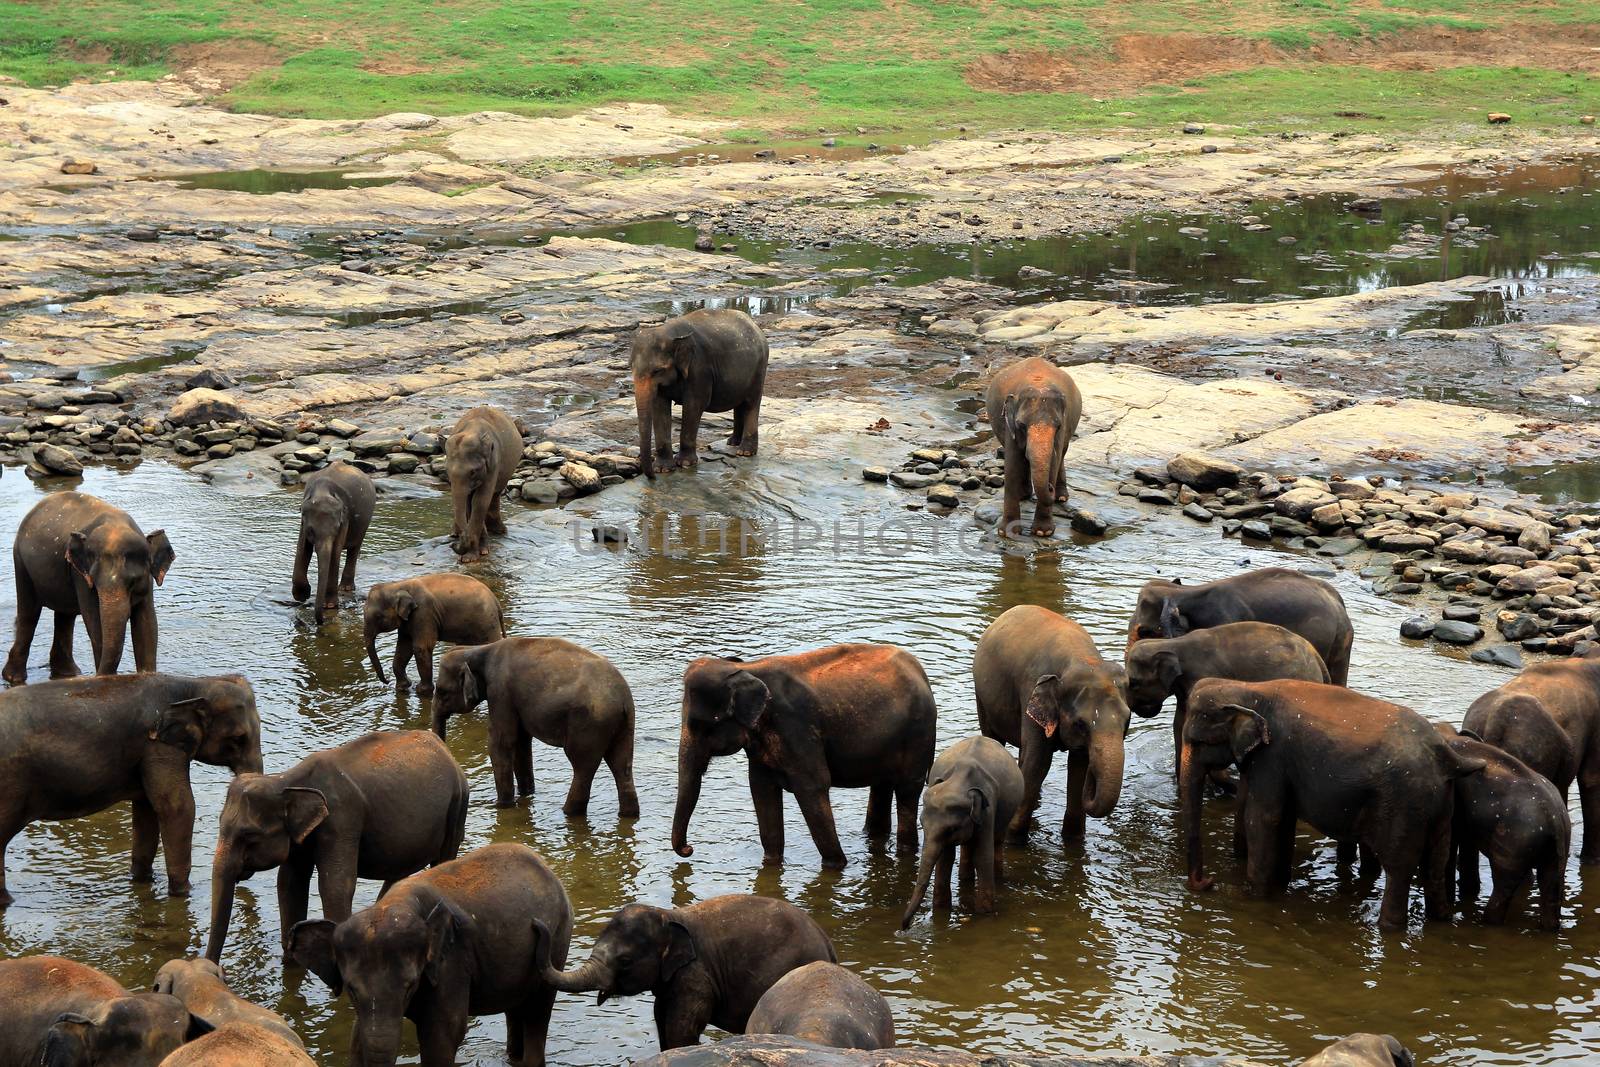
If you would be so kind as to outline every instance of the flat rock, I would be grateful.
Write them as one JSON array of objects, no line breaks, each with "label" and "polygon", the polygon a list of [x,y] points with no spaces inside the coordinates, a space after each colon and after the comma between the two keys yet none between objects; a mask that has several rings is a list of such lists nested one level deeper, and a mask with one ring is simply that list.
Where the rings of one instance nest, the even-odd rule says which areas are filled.
[{"label": "flat rock", "polygon": [[1433,620],[1421,615],[1417,615],[1404,620],[1400,627],[1400,633],[1402,637],[1412,639],[1421,639],[1426,638],[1433,634],[1435,627]]},{"label": "flat rock", "polygon": [[1461,645],[1473,644],[1484,637],[1484,629],[1474,624],[1451,620],[1442,620],[1434,625],[1432,632],[1433,639],[1447,643]]},{"label": "flat rock", "polygon": [[1230,461],[1201,452],[1186,452],[1175,457],[1167,463],[1166,471],[1170,479],[1202,492],[1210,492],[1218,489],[1236,486],[1245,473],[1244,469]]},{"label": "flat rock", "polygon": [[247,417],[245,411],[235,399],[225,393],[209,388],[195,388],[181,394],[173,403],[167,412],[166,419],[177,426],[197,426],[212,422],[229,422],[244,421]]},{"label": "flat rock", "polygon": [[1525,665],[1520,651],[1516,645],[1502,644],[1474,650],[1470,658],[1474,661],[1515,669],[1520,669]]}]

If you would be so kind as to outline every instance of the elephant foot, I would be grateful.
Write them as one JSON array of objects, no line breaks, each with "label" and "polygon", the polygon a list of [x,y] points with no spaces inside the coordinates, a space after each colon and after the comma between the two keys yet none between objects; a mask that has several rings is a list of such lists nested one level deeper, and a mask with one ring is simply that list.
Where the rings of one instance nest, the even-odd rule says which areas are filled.
[{"label": "elephant foot", "polygon": [[755,445],[741,445],[735,450],[735,455],[741,457],[753,457],[758,453]]},{"label": "elephant foot", "polygon": [[902,854],[914,854],[918,852],[919,848],[919,841],[916,835],[896,835],[896,851]]},{"label": "elephant foot", "polygon": [[431,683],[427,684],[419,684],[416,688],[416,693],[420,696],[432,696],[435,691],[435,687]]},{"label": "elephant foot", "polygon": [[584,806],[563,806],[563,816],[569,819],[587,820],[587,808],[585,804]]},{"label": "elephant foot", "polygon": [[764,866],[783,866],[783,856],[781,852],[779,853],[764,853],[762,862]]},{"label": "elephant foot", "polygon": [[191,892],[191,887],[189,881],[185,880],[169,879],[169,886],[168,893],[169,897],[178,898],[185,898],[190,896]]},{"label": "elephant foot", "polygon": [[1187,883],[1188,889],[1192,892],[1206,892],[1212,890],[1215,884],[1213,879],[1211,878],[1192,873],[1187,877]]},{"label": "elephant foot", "polygon": [[489,532],[496,535],[503,535],[507,533],[507,527],[503,521],[491,518],[487,520],[486,525]]},{"label": "elephant foot", "polygon": [[741,445],[742,441],[742,436],[738,433],[733,433],[726,439],[725,444],[730,447],[737,447]]},{"label": "elephant foot", "polygon": [[637,819],[640,815],[640,807],[636,797],[629,800],[624,800],[619,803],[619,818],[624,819]]},{"label": "elephant foot", "polygon": [[346,582],[341,582],[338,588],[341,593],[355,593],[355,585],[353,580]]},{"label": "elephant foot", "polygon": [[1056,526],[1053,520],[1043,520],[1036,518],[1033,523],[1031,529],[1031,536],[1038,538],[1045,538],[1052,537],[1056,531]]},{"label": "elephant foot", "polygon": [[130,882],[134,884],[149,884],[153,882],[153,871],[149,870],[139,870],[135,869],[130,874]]},{"label": "elephant foot", "polygon": [[683,468],[690,468],[698,466],[698,457],[696,453],[688,452],[679,452],[675,459],[676,465]]},{"label": "elephant foot", "polygon": [[505,796],[497,796],[495,803],[496,807],[502,809],[513,808],[516,804],[516,799]]},{"label": "elephant foot", "polygon": [[27,673],[25,665],[8,663],[0,675],[0,679],[10,685],[19,686],[25,684]]},{"label": "elephant foot", "polygon": [[6,908],[13,904],[15,898],[6,890],[0,888],[0,909]]},{"label": "elephant foot", "polygon": [[51,664],[50,676],[51,680],[59,680],[80,677],[82,673],[74,662],[69,661],[62,665]]},{"label": "elephant foot", "polygon": [[845,856],[841,855],[836,857],[824,857],[821,864],[823,870],[842,871],[847,867],[848,861]]}]

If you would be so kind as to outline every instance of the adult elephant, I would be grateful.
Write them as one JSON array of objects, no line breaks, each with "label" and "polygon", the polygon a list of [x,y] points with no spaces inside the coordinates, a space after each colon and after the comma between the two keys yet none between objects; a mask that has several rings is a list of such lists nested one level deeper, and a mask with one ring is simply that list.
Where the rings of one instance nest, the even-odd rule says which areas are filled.
[{"label": "adult elephant", "polygon": [[306,917],[312,874],[316,873],[324,917],[338,921],[350,916],[358,878],[380,880],[389,885],[420,870],[456,858],[462,842],[469,795],[468,781],[444,743],[427,731],[372,732],[343,745],[313,753],[288,770],[274,775],[244,775],[231,782],[220,818],[212,878],[212,912],[206,959],[220,961],[231,917],[236,884],[255,873],[276,868],[281,940],[286,951],[292,927]]},{"label": "adult elephant", "polygon": [[1030,532],[1036,537],[1050,537],[1054,532],[1053,504],[1066,498],[1064,457],[1082,413],[1082,398],[1071,376],[1042,357],[1028,357],[1003,369],[992,378],[986,394],[986,415],[1003,452],[1005,480],[1000,535],[1009,537],[1019,530],[1021,501],[1031,495],[1036,509]]},{"label": "adult elephant", "polygon": [[659,1043],[663,1050],[696,1044],[708,1024],[732,1033],[743,1033],[754,1006],[778,980],[800,966],[816,961],[837,962],[830,939],[806,912],[782,900],[735,893],[674,910],[633,903],[617,911],[597,938],[589,959],[573,970],[561,971],[551,964],[547,947],[552,940],[541,927],[538,931],[538,967],[548,985],[565,992],[598,991],[601,1004],[608,998],[652,992]]},{"label": "adult elephant", "polygon": [[[633,337],[630,359],[639,429],[641,469],[648,478],[677,466],[692,467],[698,463],[698,431],[703,412],[733,411],[734,429],[727,442],[743,457],[757,453],[759,415],[768,360],[768,344],[760,328],[749,315],[734,309],[701,309],[666,321],[658,326],[641,326]],[[680,445],[676,458],[671,454],[671,404],[682,405]]]},{"label": "adult elephant", "polygon": [[744,1031],[748,1034],[786,1034],[827,1047],[868,1050],[895,1048],[895,1033],[892,1014],[886,1001],[879,992],[854,973],[832,962],[816,961],[794,969],[771,986],[753,1008]]},{"label": "adult elephant", "polygon": [[[1565,798],[1571,781],[1577,781],[1583,824],[1580,862],[1585,865],[1600,864],[1600,654],[1534,665],[1508,682],[1473,701],[1462,727],[1499,746],[1552,779]],[[1543,720],[1546,715],[1570,740],[1570,751],[1555,742]],[[1526,702],[1537,701],[1537,708]]]},{"label": "adult elephant", "polygon": [[1018,747],[1025,792],[1009,827],[1012,841],[1025,841],[1055,752],[1068,752],[1067,804],[1061,829],[1064,840],[1080,840],[1086,832],[1086,817],[1106,818],[1119,800],[1124,768],[1124,739],[1130,719],[1121,667],[1105,662],[1082,627],[1055,612],[1038,606],[1020,605],[1005,612],[991,624],[977,643],[973,671],[980,730],[985,737]]},{"label": "adult elephant", "polygon": [[398,631],[393,663],[397,685],[403,689],[409,684],[406,674],[406,663],[414,658],[419,678],[418,693],[425,695],[433,692],[433,654],[439,640],[468,645],[480,645],[504,638],[503,612],[492,590],[483,582],[466,574],[440,573],[376,584],[369,589],[364,609],[364,637],[368,657],[379,680],[387,683],[375,644],[379,634]]},{"label": "adult elephant", "polygon": [[680,857],[693,855],[687,832],[710,758],[746,751],[750,786],[766,863],[781,863],[784,846],[782,798],[785,789],[794,794],[826,868],[842,869],[847,862],[837,836],[829,795],[831,787],[871,788],[865,827],[870,838],[888,836],[891,797],[897,806],[899,847],[916,849],[916,801],[933,758],[937,717],[933,694],[922,666],[910,653],[887,645],[841,644],[799,654],[772,656],[747,662],[734,659],[698,659],[685,671],[678,762],[678,789],[671,844]]},{"label": "adult elephant", "polygon": [[89,494],[64,492],[47,495],[26,514],[18,528],[13,549],[17,606],[14,640],[1,677],[13,686],[26,683],[28,657],[41,612],[48,607],[54,615],[54,632],[50,655],[50,678],[72,678],[79,674],[72,652],[74,618],[81,615],[89,637],[97,674],[115,674],[120,666],[127,631],[131,623],[136,669],[146,673],[157,669],[158,634],[153,587],[161,584],[176,556],[163,530],[145,534],[127,513]]},{"label": "adult elephant", "polygon": [[1141,589],[1129,629],[1128,649],[1142,638],[1173,638],[1192,631],[1245,620],[1276,624],[1306,639],[1325,661],[1332,685],[1347,685],[1354,631],[1341,596],[1331,584],[1287,568],[1268,567],[1193,586],[1162,579],[1149,580]]},{"label": "adult elephant", "polygon": [[473,559],[487,553],[486,532],[501,535],[507,531],[501,513],[501,497],[522,456],[522,437],[514,421],[501,410],[486,405],[465,412],[454,425],[446,442],[446,468],[452,496],[454,550],[465,559]]},{"label": "adult elephant", "polygon": [[508,638],[492,643],[450,650],[441,661],[439,683],[432,705],[432,728],[443,740],[449,718],[469,711],[488,700],[489,750],[498,807],[510,807],[517,797],[533,794],[532,743],[534,739],[563,748],[574,774],[562,812],[569,818],[586,818],[594,777],[602,760],[608,765],[617,787],[620,818],[636,818],[640,812],[633,774],[635,703],[627,681],[607,658],[559,638]]},{"label": "adult elephant", "polygon": [[[356,563],[375,510],[375,490],[368,474],[342,460],[305,477],[292,581],[292,597],[298,603],[313,595],[308,572],[313,555],[317,562],[317,582],[314,605],[314,619],[320,626],[328,612],[338,610],[338,592],[354,592]],[[344,557],[342,576],[340,572],[340,556]]]},{"label": "adult elephant", "polygon": [[398,882],[371,906],[338,923],[325,919],[301,922],[291,932],[291,957],[321,978],[335,993],[346,992],[355,1012],[349,1062],[364,1067],[392,1067],[397,1061],[405,1018],[415,1022],[422,1067],[451,1067],[473,1016],[505,1014],[508,1058],[519,1067],[544,1067],[547,1030],[556,990],[542,979],[534,954],[564,962],[572,925],[571,908],[562,884],[537,852],[521,844],[493,844]]},{"label": "adult elephant", "polygon": [[0,1067],[92,1067],[156,1067],[166,1055],[210,1027],[195,1021],[179,999],[165,993],[133,993],[97,969],[56,956],[31,956],[0,961]]},{"label": "adult elephant", "polygon": [[1289,881],[1297,818],[1341,843],[1354,842],[1372,853],[1386,876],[1379,924],[1391,929],[1405,926],[1412,877],[1421,869],[1428,916],[1440,920],[1449,919],[1449,851],[1456,779],[1485,770],[1485,762],[1457,754],[1428,721],[1410,709],[1357,694],[1342,687],[1295,680],[1246,683],[1209,678],[1192,690],[1180,766],[1180,784],[1191,890],[1205,890],[1212,884],[1203,871],[1200,812],[1203,781],[1209,770],[1237,763],[1250,798],[1244,814],[1249,885],[1259,893],[1281,888]]},{"label": "adult elephant", "polygon": [[900,924],[901,930],[910,926],[932,876],[938,874],[933,907],[947,909],[952,906],[951,877],[956,850],[960,848],[963,880],[970,874],[974,883],[974,911],[994,912],[996,885],[1003,870],[1002,836],[1022,802],[1025,784],[1020,769],[1001,744],[987,737],[970,737],[956,743],[939,756],[930,769],[921,818],[924,840],[917,882]]},{"label": "adult elephant", "polygon": [[[158,843],[164,848],[170,896],[189,895],[194,802],[188,771],[192,760],[228,768],[236,774],[261,772],[260,727],[253,691],[247,681],[238,675],[192,678],[162,674],[54,681],[0,692],[0,858],[10,840],[30,822],[72,819],[96,813],[122,801],[132,801],[132,881],[151,882]],[[0,866],[0,908],[12,903]]]}]

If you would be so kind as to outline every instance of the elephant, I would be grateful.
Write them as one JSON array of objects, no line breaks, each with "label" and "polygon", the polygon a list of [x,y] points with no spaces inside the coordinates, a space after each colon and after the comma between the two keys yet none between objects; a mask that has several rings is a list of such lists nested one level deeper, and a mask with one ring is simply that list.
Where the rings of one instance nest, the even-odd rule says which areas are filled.
[{"label": "elephant", "polygon": [[175,996],[192,1016],[219,1030],[233,1025],[248,1026],[267,1031],[298,1048],[303,1047],[301,1040],[285,1020],[274,1012],[237,996],[228,988],[221,966],[211,960],[182,958],[169,961],[159,969],[151,991]]},{"label": "elephant", "polygon": [[[1130,644],[1125,655],[1130,710],[1145,719],[1158,713],[1168,696],[1176,696],[1176,707],[1172,725],[1175,757],[1180,757],[1189,690],[1200,679],[1216,677],[1242,681],[1265,681],[1285,678],[1330,683],[1330,674],[1321,656],[1313,646],[1298,634],[1271,623],[1245,621],[1198,629],[1174,638],[1146,638]],[[1225,777],[1216,780],[1220,786],[1227,781]]]},{"label": "elephant", "polygon": [[994,912],[996,884],[1003,872],[1002,834],[1022,803],[1025,788],[1022,771],[999,742],[983,736],[965,738],[941,753],[930,768],[921,817],[924,841],[917,881],[899,927],[904,930],[911,924],[933,874],[938,873],[933,905],[937,909],[951,908],[951,875],[957,847],[960,851],[963,881],[969,874],[975,879],[975,912]]},{"label": "elephant", "polygon": [[1299,1067],[1416,1067],[1413,1054],[1395,1038],[1386,1034],[1358,1033],[1334,1043],[1301,1063]]},{"label": "elephant", "polygon": [[[676,466],[691,467],[698,463],[698,431],[703,412],[733,411],[734,429],[727,442],[741,456],[755,456],[758,446],[759,415],[768,361],[768,345],[762,330],[748,314],[734,309],[700,309],[653,326],[640,326],[633,336],[630,355],[639,433],[641,470],[649,478]],[[680,445],[675,458],[671,451],[671,403],[682,405]]]},{"label": "elephant", "polygon": [[1374,856],[1386,877],[1379,925],[1389,929],[1405,927],[1412,877],[1422,869],[1428,917],[1441,921],[1449,919],[1449,849],[1456,780],[1484,771],[1484,761],[1459,754],[1415,711],[1331,685],[1294,679],[1251,683],[1207,678],[1192,688],[1180,765],[1180,784],[1191,890],[1201,891],[1213,884],[1204,875],[1200,824],[1201,786],[1208,770],[1237,763],[1249,797],[1244,816],[1249,884],[1257,893],[1278,889],[1288,883],[1297,818],[1340,842],[1355,842]]},{"label": "elephant", "polygon": [[467,779],[444,743],[426,731],[371,732],[343,745],[312,753],[288,770],[271,775],[243,775],[231,782],[220,818],[212,876],[212,912],[206,959],[219,962],[230,922],[236,884],[257,872],[278,868],[277,894],[283,947],[287,950],[289,930],[306,917],[312,873],[316,872],[324,917],[338,922],[350,916],[357,878],[382,879],[386,887],[420,870],[456,858],[463,840],[469,793]]},{"label": "elephant", "polygon": [[1512,755],[1549,780],[1565,798],[1577,776],[1578,756],[1572,739],[1536,696],[1526,693],[1505,693],[1495,690],[1473,702],[1464,718],[1461,730]]},{"label": "elephant", "polygon": [[419,677],[418,694],[426,695],[433,692],[433,652],[439,640],[475,646],[504,638],[504,623],[501,608],[492,590],[479,579],[455,573],[438,573],[373,585],[369,590],[364,609],[364,639],[369,660],[380,681],[387,682],[376,650],[377,635],[398,630],[393,662],[396,686],[407,688],[406,663],[414,658]]},{"label": "elephant", "polygon": [[831,941],[806,911],[778,899],[732,893],[675,910],[634,903],[617,911],[597,938],[589,959],[571,971],[560,971],[549,961],[552,939],[536,920],[539,970],[547,984],[563,992],[598,991],[598,1001],[652,991],[659,1044],[662,1050],[694,1045],[708,1024],[732,1033],[742,1033],[755,1005],[780,978],[802,965],[816,961],[837,962]]},{"label": "elephant", "polygon": [[1104,661],[1083,628],[1055,612],[1038,606],[1020,605],[1007,610],[989,626],[976,645],[973,672],[980,731],[985,737],[1018,747],[1024,794],[1009,824],[1010,839],[1025,842],[1055,750],[1068,752],[1067,804],[1062,826],[1063,840],[1082,840],[1086,830],[1086,815],[1104,819],[1113,811],[1120,795],[1124,764],[1124,739],[1130,719],[1122,668]]},{"label": "elephant", "polygon": [[1460,899],[1467,904],[1475,903],[1480,885],[1479,853],[1488,856],[1494,887],[1481,915],[1485,925],[1504,924],[1515,894],[1534,876],[1539,885],[1540,927],[1547,931],[1559,931],[1566,865],[1570,849],[1571,821],[1564,798],[1549,780],[1503,750],[1439,722],[1434,726],[1458,754],[1485,762],[1484,772],[1456,780],[1451,849],[1459,879]]},{"label": "elephant", "polygon": [[176,556],[164,530],[145,534],[128,514],[91,495],[74,492],[49,494],[30,510],[18,527],[13,550],[17,607],[14,640],[0,678],[15,687],[26,683],[28,657],[40,615],[46,607],[53,612],[54,632],[49,661],[51,679],[68,679],[80,674],[73,656],[73,617],[81,615],[91,643],[97,674],[110,675],[118,672],[128,628],[132,630],[136,670],[143,673],[157,670],[158,634],[153,587],[161,585]]},{"label": "elephant", "polygon": [[315,1062],[303,1050],[297,1041],[291,1041],[271,1030],[248,1023],[230,1023],[217,1030],[184,1045],[161,1061],[159,1067],[316,1067]]},{"label": "elephant", "polygon": [[[1534,665],[1503,685],[1477,699],[1469,708],[1463,725],[1493,744],[1497,736],[1508,742],[1507,750],[1550,778],[1565,796],[1573,779],[1577,782],[1584,827],[1579,861],[1586,866],[1600,863],[1600,658],[1576,657],[1565,660]],[[1507,705],[1511,697],[1532,697],[1569,738],[1574,761],[1568,777],[1563,751],[1548,742],[1534,740],[1532,735],[1548,733],[1545,726],[1512,722],[1521,717]],[[1513,735],[1522,743],[1509,748]],[[1527,708],[1525,701],[1515,708]]]},{"label": "elephant", "polygon": [[[292,597],[298,603],[313,595],[307,573],[314,552],[317,562],[317,585],[313,619],[321,626],[328,612],[338,610],[338,591],[353,592],[357,560],[375,509],[375,490],[368,474],[342,460],[305,477],[301,506],[301,522],[297,540],[292,582]],[[343,575],[339,574],[339,556],[344,555]]]},{"label": "elephant", "polygon": [[571,907],[562,884],[538,853],[522,844],[491,844],[396,883],[371,906],[338,923],[326,919],[301,921],[291,931],[291,957],[313,972],[336,993],[346,992],[356,1012],[349,1062],[366,1067],[392,1067],[396,1062],[405,1017],[415,1022],[422,1067],[452,1067],[472,1016],[505,1014],[508,1058],[519,1067],[542,1067],[555,990],[542,979],[534,955],[564,963],[572,927]]},{"label": "elephant", "polygon": [[1020,530],[1021,501],[1032,495],[1036,508],[1030,531],[1034,537],[1051,537],[1055,531],[1052,505],[1067,498],[1063,460],[1082,413],[1082,398],[1071,376],[1042,357],[1027,357],[999,371],[990,382],[986,396],[986,415],[1004,456],[1004,492],[999,534],[1009,538]]},{"label": "elephant", "polygon": [[454,425],[446,442],[446,470],[451,489],[453,512],[452,536],[456,553],[465,559],[479,558],[487,553],[487,533],[502,535],[507,531],[501,513],[501,496],[522,458],[522,438],[515,422],[501,410],[486,405],[466,411]]},{"label": "elephant", "polygon": [[888,645],[842,644],[802,653],[751,660],[700,658],[690,664],[684,675],[676,805],[672,826],[672,848],[683,858],[694,854],[686,836],[710,758],[745,750],[765,864],[781,864],[784,847],[782,791],[794,793],[825,868],[841,869],[848,863],[838,840],[828,791],[833,787],[870,789],[865,831],[876,841],[889,833],[891,796],[897,805],[899,847],[916,850],[915,804],[934,754],[937,713],[931,688],[921,664],[907,652]]},{"label": "elephant", "polygon": [[563,749],[574,771],[563,811],[568,818],[586,818],[594,776],[603,759],[616,781],[620,818],[637,818],[640,806],[632,775],[636,707],[627,681],[607,658],[559,638],[507,638],[487,644],[453,649],[441,659],[438,687],[432,705],[432,729],[443,740],[449,717],[467,712],[488,700],[489,750],[499,807],[508,807],[534,790],[531,747],[534,739]]},{"label": "elephant", "polygon": [[816,961],[792,970],[772,985],[755,1005],[746,1024],[745,1034],[787,1034],[828,1047],[867,1050],[894,1049],[896,1041],[892,1014],[884,997],[860,977],[835,963]]},{"label": "elephant", "polygon": [[0,961],[0,1067],[156,1067],[168,1053],[208,1028],[196,1022],[178,999],[162,993],[132,993],[112,978],[93,968],[59,956],[30,956]]},{"label": "elephant", "polygon": [[1288,568],[1266,567],[1191,587],[1178,581],[1152,580],[1142,586],[1129,630],[1128,649],[1142,638],[1172,638],[1196,630],[1245,620],[1273,623],[1304,637],[1324,659],[1332,685],[1346,685],[1354,631],[1341,596],[1332,585]]},{"label": "elephant", "polygon": [[[190,760],[230,769],[235,774],[261,772],[260,723],[251,685],[239,675],[190,678],[159,673],[53,681],[0,693],[0,858],[11,839],[30,822],[66,820],[96,813],[122,801],[132,801],[132,881],[151,882],[158,839],[165,850],[169,896],[188,896],[194,801],[189,779]],[[0,908],[12,903],[0,864]]]}]

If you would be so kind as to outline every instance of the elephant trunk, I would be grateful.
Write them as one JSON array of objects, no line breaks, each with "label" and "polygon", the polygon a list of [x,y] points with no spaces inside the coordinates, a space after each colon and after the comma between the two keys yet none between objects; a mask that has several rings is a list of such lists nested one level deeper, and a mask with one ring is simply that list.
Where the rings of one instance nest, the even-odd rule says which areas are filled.
[{"label": "elephant trunk", "polygon": [[1097,818],[1105,818],[1111,813],[1118,801],[1123,779],[1125,753],[1124,745],[1125,719],[1120,722],[1106,725],[1095,730],[1091,737],[1088,754],[1088,770],[1084,785],[1083,806],[1088,815]]},{"label": "elephant trunk", "polygon": [[398,1015],[391,1017],[386,1013],[382,1015],[358,1020],[354,1041],[359,1051],[352,1049],[351,1063],[364,1067],[394,1067],[398,1059],[402,1022]]},{"label": "elephant trunk", "polygon": [[213,864],[211,918],[205,958],[220,963],[222,951],[231,919],[236,885],[240,874],[239,864],[234,860],[232,850],[225,840],[219,840]]},{"label": "elephant trunk", "polygon": [[1185,741],[1180,756],[1180,777],[1181,818],[1184,824],[1189,889],[1201,892],[1212,887],[1212,880],[1205,877],[1203,871],[1203,846],[1201,836],[1201,803],[1203,786],[1207,773],[1191,742]]},{"label": "elephant trunk", "polygon": [[578,967],[568,971],[559,970],[552,965],[550,957],[551,937],[545,924],[540,919],[533,919],[532,923],[536,934],[536,943],[534,964],[544,982],[556,991],[578,993],[599,990],[603,995],[612,988],[614,980],[610,968],[593,955]]},{"label": "elephant trunk", "polygon": [[1055,460],[1055,427],[1045,423],[1036,423],[1027,428],[1026,451],[1036,503],[1043,508],[1047,508],[1054,503],[1057,487],[1056,482],[1060,472]]},{"label": "elephant trunk", "polygon": [[377,650],[376,641],[379,630],[376,620],[369,618],[364,621],[364,636],[368,658],[380,681],[386,684],[388,680],[384,672]]},{"label": "elephant trunk", "polygon": [[126,634],[131,612],[130,598],[125,590],[111,589],[103,592],[99,598],[100,624],[100,655],[96,664],[96,673],[109,675],[117,672],[123,653]]},{"label": "elephant trunk", "polygon": [[680,741],[678,776],[678,792],[671,833],[672,848],[681,857],[692,857],[694,850],[687,840],[688,826],[698,802],[703,777],[709,762],[709,753],[689,737],[686,730]]},{"label": "elephant trunk", "polygon": [[654,393],[653,387],[647,378],[637,377],[634,380],[636,408],[639,430],[641,471],[649,478],[654,478],[655,470],[653,449]]},{"label": "elephant trunk", "polygon": [[899,929],[904,930],[910,926],[924,898],[928,886],[944,848],[942,840],[931,836],[925,843],[913,892],[902,918]]},{"label": "elephant trunk", "polygon": [[315,549],[318,569],[314,609],[314,619],[319,626],[324,620],[328,604],[336,602],[337,584],[337,561],[331,536],[318,538]]}]

